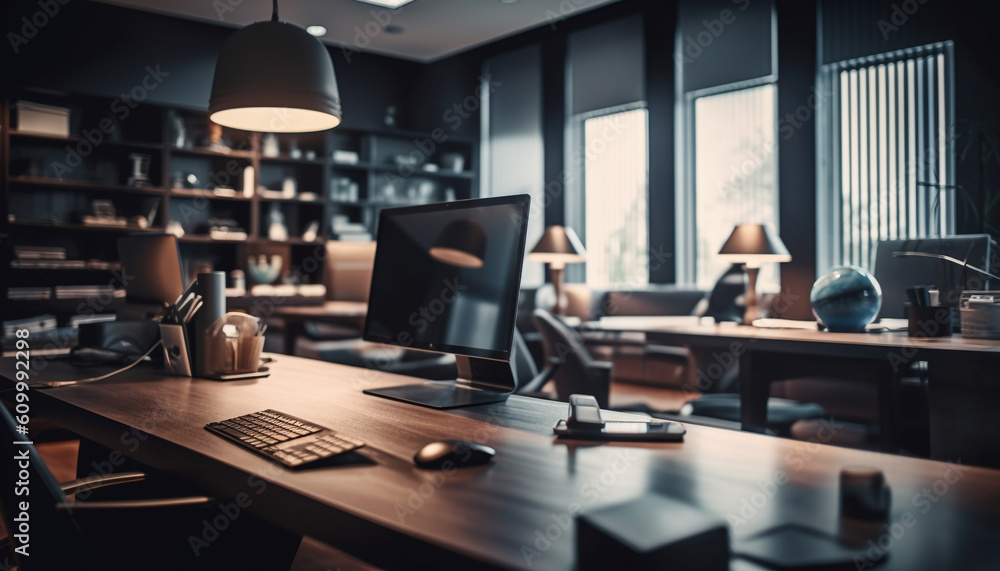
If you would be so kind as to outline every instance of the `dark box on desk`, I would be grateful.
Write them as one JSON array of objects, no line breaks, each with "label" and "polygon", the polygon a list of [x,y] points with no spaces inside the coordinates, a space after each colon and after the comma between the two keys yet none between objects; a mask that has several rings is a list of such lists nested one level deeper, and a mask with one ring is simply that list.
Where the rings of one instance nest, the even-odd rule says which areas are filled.
[{"label": "dark box on desk", "polygon": [[80,324],[78,346],[85,347],[107,349],[138,357],[147,351],[159,338],[159,331],[158,324],[150,320],[138,320],[134,321],[114,321]]},{"label": "dark box on desk", "polygon": [[633,501],[592,511],[577,517],[577,567],[578,571],[637,568],[652,569],[728,571],[730,555],[728,529],[724,521],[695,507],[661,496],[645,496]]}]

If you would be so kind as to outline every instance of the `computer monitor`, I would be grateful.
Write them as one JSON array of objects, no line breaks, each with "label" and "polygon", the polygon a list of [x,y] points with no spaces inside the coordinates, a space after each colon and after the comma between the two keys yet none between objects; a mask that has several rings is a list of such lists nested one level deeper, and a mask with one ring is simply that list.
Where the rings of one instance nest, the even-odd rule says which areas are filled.
[{"label": "computer monitor", "polygon": [[459,376],[454,382],[442,381],[368,390],[364,393],[437,408],[449,408],[504,401],[516,388],[517,382],[510,363],[526,237],[530,198],[528,194],[381,210],[376,253],[363,339],[410,349],[455,353]]},{"label": "computer monitor", "polygon": [[119,259],[122,265],[122,274],[126,291],[126,300],[132,303],[155,304],[163,306],[173,304],[185,289],[181,268],[180,255],[176,236],[165,233],[133,233],[119,237],[118,242]]},{"label": "computer monitor", "polygon": [[989,279],[980,273],[947,260],[900,254],[906,252],[915,252],[947,256],[996,274],[994,257],[996,245],[988,234],[970,234],[943,237],[893,240],[885,240],[878,243],[873,272],[881,287],[883,298],[879,318],[905,318],[906,288],[919,285],[933,285],[940,291],[940,305],[957,307],[962,291],[966,289],[977,290],[989,289]]}]

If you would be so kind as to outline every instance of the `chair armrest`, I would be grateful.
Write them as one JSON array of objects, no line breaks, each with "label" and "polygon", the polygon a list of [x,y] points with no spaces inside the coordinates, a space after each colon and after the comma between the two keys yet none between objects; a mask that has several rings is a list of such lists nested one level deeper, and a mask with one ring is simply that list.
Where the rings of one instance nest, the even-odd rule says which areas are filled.
[{"label": "chair armrest", "polygon": [[83,478],[60,484],[64,494],[69,495],[119,484],[141,481],[147,477],[146,473],[138,472],[125,472],[105,475],[96,475]]},{"label": "chair armrest", "polygon": [[550,381],[559,367],[558,362],[547,367],[534,377],[523,385],[517,388],[517,393],[521,394],[536,393]]},{"label": "chair armrest", "polygon": [[56,504],[56,509],[72,511],[86,511],[103,510],[159,508],[204,505],[215,500],[206,496],[192,496],[186,497],[145,500],[125,500],[82,502],[65,502]]},{"label": "chair armrest", "polygon": [[593,361],[587,365],[586,372],[588,379],[588,386],[592,387],[593,396],[596,398],[601,408],[609,409],[610,386],[613,367],[613,363],[606,361]]}]

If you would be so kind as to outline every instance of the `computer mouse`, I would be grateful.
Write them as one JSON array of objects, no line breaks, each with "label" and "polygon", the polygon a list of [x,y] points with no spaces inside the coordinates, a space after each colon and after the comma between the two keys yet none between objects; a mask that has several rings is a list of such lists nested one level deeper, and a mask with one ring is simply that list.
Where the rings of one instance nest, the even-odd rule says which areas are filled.
[{"label": "computer mouse", "polygon": [[489,462],[495,454],[495,449],[484,445],[461,440],[443,440],[428,443],[414,455],[414,462],[418,467],[432,469],[440,469],[459,468],[483,465]]}]

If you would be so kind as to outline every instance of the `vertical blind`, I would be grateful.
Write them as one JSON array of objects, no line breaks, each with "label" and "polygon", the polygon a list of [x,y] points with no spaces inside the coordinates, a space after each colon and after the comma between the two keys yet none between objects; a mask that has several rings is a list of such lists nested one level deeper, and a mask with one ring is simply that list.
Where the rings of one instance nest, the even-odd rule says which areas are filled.
[{"label": "vertical blind", "polygon": [[[699,287],[710,288],[728,268],[731,263],[718,257],[719,250],[737,223],[763,223],[778,231],[777,151],[775,125],[776,88],[772,83],[694,98],[694,205],[695,225],[694,260],[695,282]],[[765,291],[777,291],[779,282],[777,264],[766,264],[760,272],[760,287]]]},{"label": "vertical blind", "polygon": [[954,173],[953,130],[954,126],[952,42],[945,42],[824,65],[821,69],[821,90],[830,98],[821,126],[821,155],[832,157],[821,172],[819,204],[821,269],[835,265],[850,264],[872,268],[875,244],[880,240],[954,233]]},{"label": "vertical blind", "polygon": [[640,287],[648,284],[647,143],[647,115],[644,107],[591,117],[583,120],[583,131],[585,144],[584,181],[585,185],[586,281],[591,287]]}]

